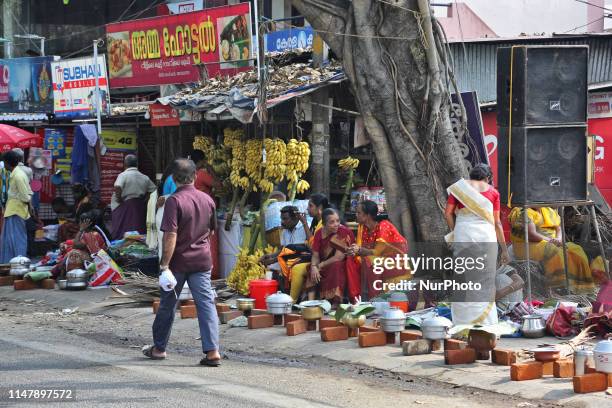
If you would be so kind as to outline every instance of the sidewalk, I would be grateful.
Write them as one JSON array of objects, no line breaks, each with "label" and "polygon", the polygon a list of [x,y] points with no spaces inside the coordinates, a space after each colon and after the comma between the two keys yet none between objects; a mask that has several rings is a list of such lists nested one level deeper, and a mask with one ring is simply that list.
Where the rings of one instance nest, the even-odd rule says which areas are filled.
[{"label": "sidewalk", "polygon": [[[381,370],[428,378],[461,386],[467,386],[509,395],[514,395],[529,399],[549,400],[560,403],[577,403],[586,407],[612,406],[612,398],[603,392],[579,395],[573,393],[572,380],[547,377],[537,380],[517,382],[510,381],[509,367],[493,365],[489,362],[480,362],[470,365],[445,366],[443,352],[435,352],[429,355],[413,356],[403,356],[399,345],[360,349],[355,338],[338,342],[322,343],[319,332],[310,332],[294,337],[286,337],[284,327],[254,330],[243,328],[233,328],[223,325],[221,331],[222,346],[229,349],[251,353],[264,353],[304,359],[322,357],[330,360],[362,365]],[[112,292],[108,289],[89,290],[78,292],[68,292],[56,290],[15,291],[11,288],[0,287],[0,298],[20,300],[30,299],[43,302],[56,309],[80,307],[78,312],[109,315],[117,318],[133,320],[135,326],[150,328],[153,318],[151,308],[132,308],[106,307],[122,300],[118,298],[111,298]],[[544,343],[558,343],[558,339],[548,337],[540,339],[500,339],[497,347],[517,350],[534,347]],[[172,336],[194,336],[197,332],[195,319],[176,319]]]}]

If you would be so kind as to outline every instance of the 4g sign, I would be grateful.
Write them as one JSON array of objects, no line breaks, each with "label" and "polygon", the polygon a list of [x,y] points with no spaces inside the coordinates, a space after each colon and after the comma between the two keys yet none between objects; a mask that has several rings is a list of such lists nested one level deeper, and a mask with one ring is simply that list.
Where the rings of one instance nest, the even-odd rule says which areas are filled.
[{"label": "4g sign", "polygon": [[101,134],[105,145],[109,149],[113,150],[130,151],[135,151],[137,147],[137,141],[136,134],[128,131],[117,131],[103,130]]},{"label": "4g sign", "polygon": [[159,85],[200,81],[200,71],[197,64],[206,64],[207,76],[228,75],[249,68],[252,54],[250,3],[243,3],[235,5],[208,9],[201,11],[111,24],[107,25],[107,37],[110,84],[112,88],[121,87]]}]

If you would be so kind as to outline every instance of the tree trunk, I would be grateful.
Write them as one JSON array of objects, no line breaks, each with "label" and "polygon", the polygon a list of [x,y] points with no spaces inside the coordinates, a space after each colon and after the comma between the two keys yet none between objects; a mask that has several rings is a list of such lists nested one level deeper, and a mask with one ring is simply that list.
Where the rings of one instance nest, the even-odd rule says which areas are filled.
[{"label": "tree trunk", "polygon": [[438,27],[433,28],[427,0],[403,0],[389,2],[377,0],[293,0],[293,4],[306,18],[325,40],[333,52],[342,59],[344,70],[350,82],[379,166],[386,194],[391,219],[409,240],[440,241],[447,231],[443,216],[443,208],[446,197],[446,187],[466,175],[466,169],[451,127],[449,86],[452,72],[447,66],[448,56],[439,54],[439,49],[446,52]]}]

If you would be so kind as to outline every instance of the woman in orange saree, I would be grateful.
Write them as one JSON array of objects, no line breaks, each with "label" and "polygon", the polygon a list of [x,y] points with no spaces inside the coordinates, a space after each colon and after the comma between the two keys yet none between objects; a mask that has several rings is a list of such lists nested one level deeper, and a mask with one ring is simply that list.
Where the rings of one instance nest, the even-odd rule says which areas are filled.
[{"label": "woman in orange saree", "polygon": [[[397,230],[392,223],[386,220],[378,221],[378,207],[376,203],[370,200],[366,200],[359,203],[357,207],[356,218],[359,224],[356,242],[348,251],[349,259],[347,268],[349,295],[354,302],[361,293],[361,277],[365,278],[368,299],[376,296],[383,291],[382,283],[397,283],[401,281],[410,280],[412,276],[411,271],[400,268],[385,269],[382,273],[376,273],[373,266],[375,259],[379,257],[394,257],[408,253],[408,242]],[[355,266],[350,265],[351,261]]]}]

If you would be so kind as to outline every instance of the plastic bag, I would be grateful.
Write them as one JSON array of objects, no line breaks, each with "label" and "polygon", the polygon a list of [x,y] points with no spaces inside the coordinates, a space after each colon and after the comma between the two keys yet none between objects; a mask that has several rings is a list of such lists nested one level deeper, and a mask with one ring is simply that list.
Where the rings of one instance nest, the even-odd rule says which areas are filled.
[{"label": "plastic bag", "polygon": [[[103,250],[100,251],[93,255],[93,264],[95,264],[95,272],[90,279],[89,285],[93,287],[107,285],[111,282],[117,282],[121,280],[123,271],[121,269],[109,255]],[[87,269],[89,270],[90,265],[86,265]]]}]

